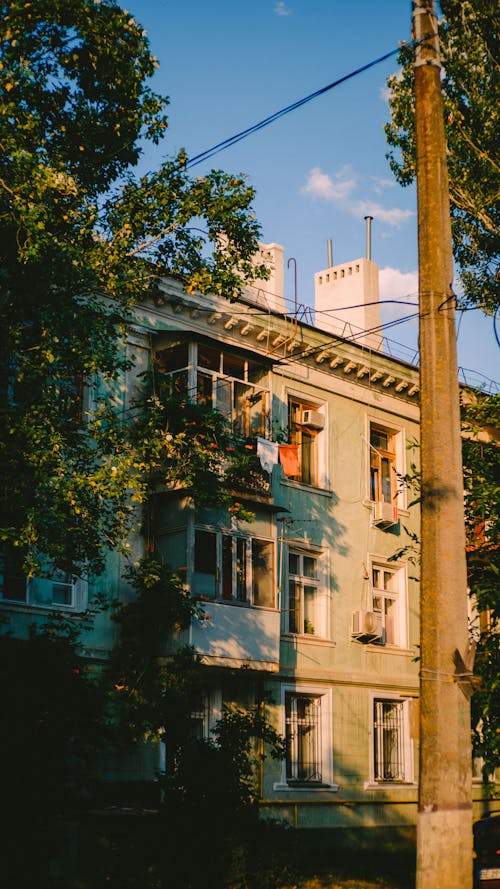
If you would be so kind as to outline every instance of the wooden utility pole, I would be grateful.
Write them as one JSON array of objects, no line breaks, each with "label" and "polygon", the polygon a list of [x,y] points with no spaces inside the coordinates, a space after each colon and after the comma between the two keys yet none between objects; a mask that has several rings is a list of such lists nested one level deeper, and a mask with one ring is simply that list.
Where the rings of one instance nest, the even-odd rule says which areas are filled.
[{"label": "wooden utility pole", "polygon": [[413,5],[413,31],[415,43],[415,98],[416,122],[420,325],[421,459],[422,498],[421,513],[422,574],[421,583],[421,671],[419,808],[417,823],[417,889],[470,889],[472,885],[472,829],[471,730],[467,654],[468,648],[467,595],[458,377],[454,303],[450,214],[437,23],[433,0],[418,0]]}]

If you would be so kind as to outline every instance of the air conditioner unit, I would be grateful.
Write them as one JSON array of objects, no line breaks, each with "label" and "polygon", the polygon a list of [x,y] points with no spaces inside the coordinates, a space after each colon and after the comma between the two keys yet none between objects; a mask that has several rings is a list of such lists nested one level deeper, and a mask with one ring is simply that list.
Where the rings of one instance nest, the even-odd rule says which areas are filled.
[{"label": "air conditioner unit", "polygon": [[302,411],[301,421],[300,419],[300,424],[314,429],[323,430],[325,423],[325,418],[323,414],[318,411],[310,409],[306,409]]},{"label": "air conditioner unit", "polygon": [[373,524],[383,528],[392,526],[398,522],[398,507],[392,503],[388,503],[384,501],[379,501],[374,504],[373,511],[373,519],[372,517]]},{"label": "air conditioner unit", "polygon": [[352,615],[352,637],[362,642],[370,642],[382,638],[383,633],[382,614],[371,611],[354,611]]}]

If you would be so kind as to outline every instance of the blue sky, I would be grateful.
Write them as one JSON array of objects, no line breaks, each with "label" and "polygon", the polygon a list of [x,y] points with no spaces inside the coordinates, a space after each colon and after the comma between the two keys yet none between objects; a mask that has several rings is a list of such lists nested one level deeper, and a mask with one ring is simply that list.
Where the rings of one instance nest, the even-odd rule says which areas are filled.
[{"label": "blue sky", "polygon": [[[164,142],[157,148],[148,148],[141,164],[141,172],[156,166],[183,146],[191,157],[392,50],[411,35],[411,3],[392,0],[342,0],[183,0],[134,0],[124,5],[145,28],[160,66],[152,84],[157,91],[170,96],[169,127]],[[286,296],[293,300],[294,263],[287,264],[291,256],[296,260],[298,302],[312,306],[314,295],[313,274],[327,265],[327,240],[332,239],[334,264],[343,263],[365,255],[365,214],[372,214],[372,258],[381,268],[381,298],[417,298],[417,249],[416,196],[414,187],[403,189],[396,184],[385,156],[387,151],[383,127],[388,118],[386,79],[398,67],[394,57],[315,99],[192,170],[197,176],[214,167],[245,174],[257,193],[254,205],[264,242],[277,242],[285,247]],[[491,320],[475,310],[465,313],[458,324],[458,365],[494,379],[500,379],[499,353]],[[401,324],[387,330],[387,336],[409,347],[417,346],[416,322]],[[408,308],[385,307],[382,320],[389,322],[409,312]]]}]

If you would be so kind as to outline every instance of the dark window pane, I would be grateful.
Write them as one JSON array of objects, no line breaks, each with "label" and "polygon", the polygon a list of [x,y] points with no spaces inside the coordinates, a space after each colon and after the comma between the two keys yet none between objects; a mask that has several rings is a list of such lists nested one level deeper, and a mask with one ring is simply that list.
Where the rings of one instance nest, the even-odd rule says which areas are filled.
[{"label": "dark window pane", "polygon": [[233,593],[233,542],[230,536],[224,535],[222,539],[222,598],[226,600],[232,599]]},{"label": "dark window pane", "polygon": [[188,366],[188,344],[181,344],[158,352],[155,356],[161,366],[167,371],[172,371],[184,368]]},{"label": "dark window pane", "polygon": [[199,343],[198,348],[198,357],[197,362],[199,366],[216,372],[220,372],[220,351],[205,345]]},{"label": "dark window pane", "polygon": [[244,380],[245,363],[244,359],[238,356],[225,353],[223,355],[223,374],[240,380]]},{"label": "dark window pane", "polygon": [[216,591],[217,555],[216,537],[215,533],[201,530],[195,531],[195,565],[192,588],[195,594],[214,598]]},{"label": "dark window pane", "polygon": [[273,543],[254,539],[252,541],[252,600],[254,605],[269,607],[274,607],[274,586]]}]

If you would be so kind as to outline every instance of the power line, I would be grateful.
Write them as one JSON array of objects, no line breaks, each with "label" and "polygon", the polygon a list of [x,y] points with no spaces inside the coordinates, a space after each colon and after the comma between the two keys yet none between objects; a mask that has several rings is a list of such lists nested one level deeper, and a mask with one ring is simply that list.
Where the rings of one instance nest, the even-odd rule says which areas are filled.
[{"label": "power line", "polygon": [[250,135],[323,94],[399,53],[400,47],[396,48],[356,69],[308,95],[277,111],[255,124],[224,140],[188,160],[186,167],[193,167],[207,160],[215,154],[228,148]]}]

